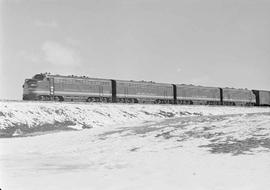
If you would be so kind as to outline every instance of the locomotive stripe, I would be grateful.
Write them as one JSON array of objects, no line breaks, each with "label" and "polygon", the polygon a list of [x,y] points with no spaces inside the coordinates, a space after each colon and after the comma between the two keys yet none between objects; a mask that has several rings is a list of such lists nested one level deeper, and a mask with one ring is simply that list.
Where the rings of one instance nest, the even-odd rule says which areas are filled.
[{"label": "locomotive stripe", "polygon": [[[107,93],[99,93],[83,92],[79,92],[63,91],[56,91],[55,90],[54,95],[64,95],[62,94],[67,95],[84,95],[88,96],[86,95],[92,96],[90,95],[95,96],[111,96],[111,94]],[[37,90],[35,91],[34,92],[34,93],[39,94],[46,95],[50,95],[49,91]]]},{"label": "locomotive stripe", "polygon": [[253,99],[251,100],[249,100],[237,99],[225,99],[222,101],[227,102],[251,102],[255,103],[257,101]]},{"label": "locomotive stripe", "polygon": [[[220,101],[220,99],[218,98],[208,98],[204,97],[206,98],[194,97],[177,97],[178,100],[184,99],[187,100],[213,100]],[[255,102],[255,100],[251,99],[253,100],[247,100],[249,99],[243,100],[245,99],[238,99],[240,100],[236,99],[223,99],[223,101],[232,101],[237,102],[235,101],[244,102]]]},{"label": "locomotive stripe", "polygon": [[180,100],[182,99],[187,100],[213,100],[220,101],[220,98],[214,98],[200,97],[181,97],[177,96],[177,99]]},{"label": "locomotive stripe", "polygon": [[[107,96],[111,97],[111,94],[109,93],[98,93],[84,92],[80,92],[62,91],[56,91],[55,90],[54,95],[75,95],[94,96]],[[123,98],[127,97],[134,98],[138,97],[143,98],[158,98],[169,99],[173,99],[173,96],[168,96],[144,95],[140,94],[136,95],[124,94],[117,94],[117,97],[121,97]],[[183,100],[181,99],[188,100],[211,100],[220,101],[220,99],[218,98],[210,98],[192,97],[177,97],[177,100]],[[230,101],[233,102],[254,102],[255,104],[256,100],[254,99],[250,100],[238,99],[223,99],[224,102]],[[33,91],[33,92],[39,95],[50,95],[50,92],[48,91],[40,90]]]},{"label": "locomotive stripe", "polygon": [[84,92],[80,92],[64,91],[56,91],[55,90],[54,95],[59,95],[63,94],[68,95],[85,95],[100,96],[111,96],[111,94],[107,93],[100,93]]},{"label": "locomotive stripe", "polygon": [[137,95],[127,94],[117,94],[117,97],[123,97],[123,98],[127,97],[131,97],[132,98],[133,97],[134,98],[138,97],[143,98],[162,98],[173,99],[173,96],[164,96],[160,95],[162,96],[150,95],[136,94]]},{"label": "locomotive stripe", "polygon": [[36,91],[31,91],[31,93],[40,94],[44,94],[49,95],[51,93],[49,91],[35,90]]}]

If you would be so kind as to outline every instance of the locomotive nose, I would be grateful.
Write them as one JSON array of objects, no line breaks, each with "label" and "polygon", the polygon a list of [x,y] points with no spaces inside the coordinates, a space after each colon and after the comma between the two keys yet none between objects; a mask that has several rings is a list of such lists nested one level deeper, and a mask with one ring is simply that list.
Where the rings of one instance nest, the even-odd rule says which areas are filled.
[{"label": "locomotive nose", "polygon": [[35,91],[38,85],[37,84],[37,80],[33,79],[26,79],[24,84],[23,85],[23,100],[31,100],[36,99],[36,96]]}]

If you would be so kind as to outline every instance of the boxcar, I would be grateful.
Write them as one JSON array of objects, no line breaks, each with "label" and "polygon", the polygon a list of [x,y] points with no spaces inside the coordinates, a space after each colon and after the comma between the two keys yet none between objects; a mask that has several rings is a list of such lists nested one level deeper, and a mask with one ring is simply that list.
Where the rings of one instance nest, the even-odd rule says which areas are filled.
[{"label": "boxcar", "polygon": [[158,83],[141,81],[133,81],[117,80],[116,82],[116,86],[117,102],[144,103],[172,103],[174,102],[173,95],[173,86],[169,84]]},{"label": "boxcar", "polygon": [[260,90],[253,90],[254,95],[255,93],[256,99],[256,105],[265,106],[269,106],[270,104],[270,91]]},{"label": "boxcar", "polygon": [[223,104],[226,105],[240,105],[245,106],[243,105],[249,106],[254,105],[256,102],[256,98],[252,91],[246,89],[242,89],[226,88],[222,88],[223,100]]},{"label": "boxcar", "polygon": [[221,101],[220,88],[214,87],[204,87],[200,86],[188,85],[180,84],[182,85],[176,85],[176,89],[177,93],[176,96],[177,100],[177,104],[198,104],[213,105],[217,105],[221,104]]}]

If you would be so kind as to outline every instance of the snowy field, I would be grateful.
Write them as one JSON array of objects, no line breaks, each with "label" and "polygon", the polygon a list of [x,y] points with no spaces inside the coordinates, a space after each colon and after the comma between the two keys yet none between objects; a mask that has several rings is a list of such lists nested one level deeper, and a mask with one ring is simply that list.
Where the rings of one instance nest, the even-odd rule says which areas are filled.
[{"label": "snowy field", "polygon": [[0,106],[0,146],[0,186],[1,190],[24,189],[119,189],[190,189],[221,190],[225,189],[262,190],[270,189],[270,108],[263,108],[202,106],[150,105],[96,104],[29,102],[1,101]]}]

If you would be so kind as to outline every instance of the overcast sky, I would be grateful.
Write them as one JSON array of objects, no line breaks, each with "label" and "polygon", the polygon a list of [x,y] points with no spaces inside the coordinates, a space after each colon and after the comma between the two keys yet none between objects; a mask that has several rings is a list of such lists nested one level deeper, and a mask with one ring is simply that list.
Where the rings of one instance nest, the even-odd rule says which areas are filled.
[{"label": "overcast sky", "polygon": [[120,79],[145,80],[160,82],[196,84],[200,85],[270,90],[270,0],[146,0],[9,0],[0,0],[1,6],[0,40],[1,44],[0,51],[1,55],[0,66],[0,99],[21,99],[23,79],[32,77],[35,73],[48,72],[56,74],[65,74],[86,75],[92,77]]}]

